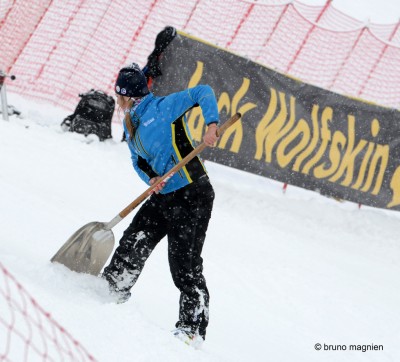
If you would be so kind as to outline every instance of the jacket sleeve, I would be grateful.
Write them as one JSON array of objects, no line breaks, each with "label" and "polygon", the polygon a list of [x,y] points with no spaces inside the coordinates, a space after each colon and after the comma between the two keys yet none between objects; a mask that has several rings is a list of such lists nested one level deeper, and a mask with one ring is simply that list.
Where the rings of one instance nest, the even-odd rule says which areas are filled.
[{"label": "jacket sleeve", "polygon": [[184,114],[186,111],[195,106],[200,106],[202,111],[203,116],[207,125],[214,123],[219,123],[219,118],[217,102],[214,93],[212,89],[209,85],[198,85],[198,86],[179,92],[170,95],[173,99],[175,111],[180,114]]}]

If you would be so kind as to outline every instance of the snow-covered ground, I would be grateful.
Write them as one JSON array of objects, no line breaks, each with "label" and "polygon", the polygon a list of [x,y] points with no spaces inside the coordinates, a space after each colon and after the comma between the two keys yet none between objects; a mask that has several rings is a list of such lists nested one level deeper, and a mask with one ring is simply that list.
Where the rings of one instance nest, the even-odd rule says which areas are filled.
[{"label": "snow-covered ground", "polygon": [[[206,342],[201,350],[194,350],[171,336],[178,312],[178,292],[173,285],[167,262],[166,240],[162,241],[148,261],[128,303],[120,305],[112,303],[101,280],[91,276],[74,273],[59,265],[50,264],[49,260],[75,230],[90,221],[109,221],[146,188],[132,169],[126,144],[120,142],[121,126],[114,123],[114,140],[99,142],[97,138],[62,132],[59,124],[69,112],[9,95],[9,103],[23,111],[24,119],[11,117],[9,122],[0,120],[0,261],[54,318],[63,326],[99,361],[390,361],[400,361],[400,268],[399,213],[364,207],[359,210],[356,204],[338,202],[292,186],[283,195],[281,183],[208,162],[207,167],[216,192],[215,206],[204,250],[205,272],[211,295],[210,323]],[[338,345],[383,345],[383,351],[315,351],[315,343]],[[113,229],[117,241],[130,221],[131,214]]]}]

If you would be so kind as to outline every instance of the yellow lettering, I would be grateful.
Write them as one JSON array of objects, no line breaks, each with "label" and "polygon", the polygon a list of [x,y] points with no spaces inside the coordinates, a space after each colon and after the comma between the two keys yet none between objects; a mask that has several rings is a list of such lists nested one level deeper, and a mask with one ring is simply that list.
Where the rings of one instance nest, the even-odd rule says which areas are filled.
[{"label": "yellow lettering", "polygon": [[[279,165],[284,168],[292,161],[294,157],[304,149],[307,145],[309,141],[310,137],[310,130],[308,124],[304,119],[300,119],[297,123],[294,129],[285,137],[282,140],[278,146],[277,153],[277,160]],[[286,147],[297,138],[301,133],[302,135],[300,142],[295,146],[291,148],[289,152],[285,154]]]},{"label": "yellow lettering", "polygon": [[[381,189],[389,159],[389,145],[379,145],[361,138],[356,144],[356,121],[353,115],[347,115],[348,135],[344,135],[341,131],[331,132],[330,125],[333,119],[333,109],[327,106],[321,111],[319,104],[313,104],[311,112],[311,124],[304,119],[296,120],[296,98],[290,95],[289,100],[284,92],[277,92],[275,88],[270,88],[270,97],[268,106],[264,115],[255,130],[255,144],[256,148],[254,159],[259,160],[263,159],[270,164],[276,156],[276,161],[281,168],[285,168],[293,162],[292,170],[307,175],[311,174],[318,179],[327,179],[331,182],[339,182],[343,186],[377,195]],[[222,92],[218,99],[218,112],[232,115],[239,111],[243,115],[258,106],[253,103],[247,102],[239,106],[249,89],[251,81],[243,77],[242,85],[231,99],[229,92]],[[225,132],[217,143],[217,147],[221,149],[228,149],[232,152],[238,153],[242,144],[243,134],[243,126],[240,120]],[[191,110],[188,120],[189,128],[195,141],[201,142],[204,131],[205,124],[200,107],[196,107]],[[400,165],[393,174],[390,186],[393,191],[393,196],[388,208],[400,205]],[[197,61],[195,71],[189,81],[188,87],[193,87],[199,84],[203,75],[204,67],[203,62]],[[371,126],[371,133],[374,138],[379,134],[380,126],[378,119],[373,119]]]},{"label": "yellow lettering", "polygon": [[337,172],[330,179],[331,182],[335,182],[341,178],[346,171],[345,178],[341,183],[344,186],[349,186],[353,180],[354,168],[355,159],[357,156],[366,145],[368,141],[362,140],[360,141],[354,150],[355,136],[355,120],[354,116],[350,115],[348,117],[348,142],[347,147],[340,166]]},{"label": "yellow lettering", "polygon": [[[205,122],[200,107],[196,107],[191,110],[188,120],[188,124],[191,135],[195,141],[200,142],[202,141],[202,136]],[[204,66],[203,62],[197,61],[197,65],[195,71],[192,76],[188,85],[188,89],[194,87],[200,83],[201,78],[203,74],[203,70]]]},{"label": "yellow lettering", "polygon": [[[225,148],[228,141],[231,136],[234,134],[232,144],[229,151],[233,152],[238,153],[239,151],[243,136],[243,128],[241,120],[240,120],[228,129],[224,133],[217,144],[217,147],[223,149]],[[250,79],[244,78],[241,86],[237,93],[233,96],[231,111],[231,116],[237,112],[241,113],[243,118],[244,114],[257,106],[253,103],[248,102],[243,105],[238,109],[237,107],[240,101],[244,96],[248,90],[250,83]]]},{"label": "yellow lettering", "polygon": [[[385,171],[388,163],[389,155],[389,145],[377,145],[377,147],[371,162],[366,183],[360,191],[366,192],[370,189],[375,175],[377,175],[376,180],[375,186],[372,192],[373,195],[377,195],[379,192],[382,185],[383,180]],[[376,169],[380,159],[380,168],[378,173]]]},{"label": "yellow lettering", "polygon": [[325,169],[325,162],[315,168],[313,171],[314,176],[319,179],[328,177],[334,173],[339,166],[341,158],[341,150],[343,150],[346,144],[346,138],[342,132],[336,131],[333,136],[332,142],[332,146],[330,148],[329,152],[330,166]]},{"label": "yellow lettering", "polygon": [[318,162],[325,153],[326,149],[331,138],[331,133],[327,123],[332,121],[333,111],[331,107],[326,107],[323,112],[321,121],[322,125],[321,130],[321,137],[322,141],[320,146],[316,154],[307,162],[302,170],[302,173],[309,174],[310,169]]},{"label": "yellow lettering", "polygon": [[309,156],[310,156],[318,144],[319,136],[318,114],[319,107],[318,105],[314,105],[312,109],[312,114],[311,119],[312,117],[313,131],[314,131],[312,137],[311,141],[305,149],[297,158],[294,164],[293,169],[295,171],[299,171],[301,163]]},{"label": "yellow lettering", "polygon": [[375,144],[371,142],[368,145],[368,146],[367,150],[362,162],[358,176],[357,180],[355,184],[351,186],[354,189],[358,189],[360,188],[365,177],[365,175],[370,158],[374,149]]},{"label": "yellow lettering", "polygon": [[[218,100],[218,109],[220,113],[224,108],[227,114],[231,114],[232,115],[239,111],[242,115],[242,119],[245,113],[256,107],[256,104],[248,102],[238,108],[238,104],[245,95],[248,90],[250,83],[250,79],[244,78],[241,86],[237,93],[233,97],[232,103],[227,92],[222,93]],[[242,122],[238,121],[224,133],[217,144],[217,148],[225,149],[230,138],[233,137],[232,143],[230,149],[231,152],[239,153],[239,151],[243,136],[243,131]],[[196,107],[191,110],[188,120],[189,129],[194,140],[201,143],[205,126],[205,122],[200,108]],[[197,65],[195,71],[190,80],[188,86],[190,88],[195,86],[200,83],[201,78],[203,74],[204,65],[203,62],[197,61]]]},{"label": "yellow lettering", "polygon": [[[271,122],[277,103],[276,91],[271,88],[271,98],[269,107],[265,115],[257,127],[256,132],[257,151],[255,157],[257,159],[261,159],[263,148],[262,146],[265,145],[265,150],[266,154],[265,158],[266,162],[271,162],[272,158],[272,152],[275,145],[283,135],[289,131],[291,124],[284,126],[288,116],[285,94],[279,91],[280,110],[275,119]],[[292,112],[295,112],[295,98],[291,97],[290,101]],[[291,117],[292,123],[294,122],[294,118]]]},{"label": "yellow lettering", "polygon": [[393,192],[392,200],[391,201],[387,206],[389,208],[400,205],[400,167],[397,167],[397,168],[393,174],[390,184],[390,186]]},{"label": "yellow lettering", "polygon": [[[370,142],[368,146],[367,150],[362,162],[359,173],[356,183],[351,187],[354,189],[358,189],[361,187],[362,183],[364,180],[366,171],[368,167],[370,159],[374,149],[375,145],[374,143]],[[374,138],[379,134],[380,126],[379,122],[377,119],[373,119],[372,123],[371,124],[371,133]]]},{"label": "yellow lettering", "polygon": [[[256,129],[255,140],[256,138],[256,150],[255,159],[260,160],[262,157],[264,149],[267,149],[268,139],[268,127],[276,111],[277,105],[277,94],[275,89],[271,88],[270,101],[266,112],[262,119],[259,123]],[[268,161],[268,155],[266,155],[266,161]]]}]

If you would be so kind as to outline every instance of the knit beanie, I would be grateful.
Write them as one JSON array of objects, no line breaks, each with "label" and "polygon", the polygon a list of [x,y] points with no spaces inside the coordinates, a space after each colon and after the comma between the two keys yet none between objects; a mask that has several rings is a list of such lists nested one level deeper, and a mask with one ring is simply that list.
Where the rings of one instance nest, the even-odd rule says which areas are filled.
[{"label": "knit beanie", "polygon": [[146,77],[143,72],[136,63],[132,63],[132,64],[121,69],[118,75],[115,85],[115,92],[120,95],[124,96],[133,97],[142,97],[148,94],[149,90],[147,85],[147,81]]}]

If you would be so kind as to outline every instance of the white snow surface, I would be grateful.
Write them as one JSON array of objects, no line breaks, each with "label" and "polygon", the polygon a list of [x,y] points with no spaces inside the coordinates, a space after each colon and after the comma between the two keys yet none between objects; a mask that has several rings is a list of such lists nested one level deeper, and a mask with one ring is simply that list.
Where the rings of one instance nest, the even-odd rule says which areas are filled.
[{"label": "white snow surface", "polygon": [[[400,335],[400,268],[399,213],[364,207],[348,202],[339,202],[293,186],[283,193],[281,183],[213,163],[205,162],[216,193],[215,205],[204,249],[204,270],[211,296],[210,307],[210,321],[206,342],[201,350],[195,350],[173,337],[171,332],[177,319],[179,294],[171,279],[167,258],[167,241],[163,239],[149,259],[139,280],[132,290],[132,298],[125,304],[114,304],[108,295],[105,283],[98,278],[69,271],[63,266],[50,263],[50,259],[74,231],[90,221],[109,221],[147,188],[134,173],[126,144],[119,141],[122,130],[121,125],[113,124],[113,139],[100,143],[96,137],[63,132],[59,124],[69,112],[9,95],[9,103],[22,110],[24,118],[10,117],[10,122],[0,121],[0,261],[51,316],[68,331],[99,361],[400,361],[399,339]],[[383,345],[383,351],[315,351],[315,343],[338,345]],[[131,219],[132,213],[113,229],[117,242]]]}]

